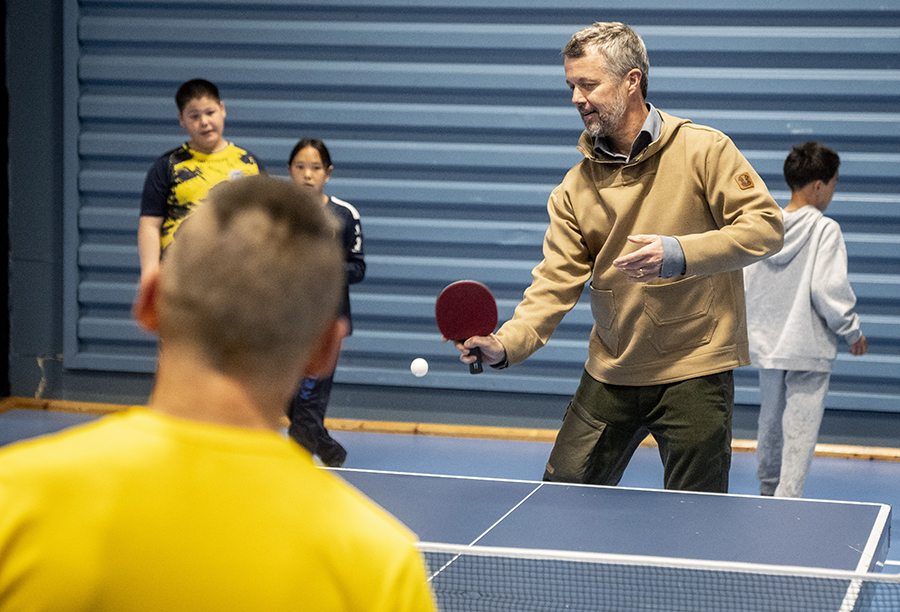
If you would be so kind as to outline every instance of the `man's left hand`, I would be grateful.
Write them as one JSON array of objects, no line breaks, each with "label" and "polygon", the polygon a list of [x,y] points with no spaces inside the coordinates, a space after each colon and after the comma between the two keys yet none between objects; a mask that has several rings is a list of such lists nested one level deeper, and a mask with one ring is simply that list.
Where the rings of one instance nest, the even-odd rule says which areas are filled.
[{"label": "man's left hand", "polygon": [[620,257],[613,261],[613,266],[626,275],[629,280],[636,283],[645,282],[660,277],[663,261],[663,244],[660,235],[634,235],[628,237],[629,242],[645,245],[634,252]]}]

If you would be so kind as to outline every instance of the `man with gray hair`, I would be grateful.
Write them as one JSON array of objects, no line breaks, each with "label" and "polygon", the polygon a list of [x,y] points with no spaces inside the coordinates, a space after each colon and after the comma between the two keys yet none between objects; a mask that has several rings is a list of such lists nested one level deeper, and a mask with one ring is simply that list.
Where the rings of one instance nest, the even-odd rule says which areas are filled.
[{"label": "man with gray hair", "polygon": [[649,63],[644,43],[632,29],[622,23],[597,23],[576,33],[563,50],[566,82],[586,128],[577,146],[585,159],[571,170],[549,198],[550,225],[545,237],[543,261],[533,270],[533,281],[511,319],[494,334],[457,343],[464,363],[475,359],[469,350],[480,346],[484,362],[500,368],[519,363],[543,346],[589,282],[594,325],[582,380],[568,408],[543,476],[546,480],[616,485],[638,445],[649,433],[656,439],[665,471],[664,484],[669,489],[727,492],[731,453],[731,421],[734,401],[733,368],[749,364],[742,268],[780,250],[783,238],[782,213],[761,179],[730,139],[719,131],[668,115],[647,102]]},{"label": "man with gray hair", "polygon": [[431,612],[435,607],[411,532],[332,473],[316,467],[309,453],[281,433],[286,405],[302,375],[332,372],[346,324],[336,316],[344,282],[343,257],[336,239],[336,223],[315,198],[295,184],[261,175],[220,184],[185,222],[157,268],[144,275],[133,314],[141,326],[160,335],[159,366],[148,408],[137,407],[54,436],[15,444],[0,450],[0,609],[109,612],[341,610]]}]

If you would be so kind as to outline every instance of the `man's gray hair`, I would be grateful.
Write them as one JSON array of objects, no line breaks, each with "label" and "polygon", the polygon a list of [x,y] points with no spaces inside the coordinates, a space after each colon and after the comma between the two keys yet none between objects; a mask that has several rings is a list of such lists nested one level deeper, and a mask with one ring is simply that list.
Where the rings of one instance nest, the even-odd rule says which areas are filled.
[{"label": "man's gray hair", "polygon": [[607,63],[611,75],[621,80],[633,69],[641,70],[641,93],[646,101],[648,90],[649,61],[645,44],[638,34],[628,26],[619,22],[598,22],[575,33],[563,49],[562,54],[568,58],[581,58],[588,50],[594,50],[603,55]]}]

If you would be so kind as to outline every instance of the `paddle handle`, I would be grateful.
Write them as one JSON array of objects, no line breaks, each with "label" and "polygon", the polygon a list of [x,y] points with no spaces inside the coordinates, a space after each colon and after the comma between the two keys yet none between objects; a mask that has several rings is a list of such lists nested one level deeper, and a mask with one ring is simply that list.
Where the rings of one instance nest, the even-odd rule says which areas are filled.
[{"label": "paddle handle", "polygon": [[472,349],[470,349],[470,354],[475,355],[476,361],[469,364],[469,370],[470,374],[478,374],[483,372],[482,355],[481,351],[479,347],[475,347]]}]

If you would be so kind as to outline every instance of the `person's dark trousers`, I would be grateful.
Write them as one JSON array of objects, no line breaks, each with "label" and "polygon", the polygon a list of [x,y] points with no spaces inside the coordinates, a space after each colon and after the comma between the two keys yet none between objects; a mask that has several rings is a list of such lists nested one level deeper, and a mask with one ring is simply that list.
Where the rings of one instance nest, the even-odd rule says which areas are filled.
[{"label": "person's dark trousers", "polygon": [[664,469],[664,485],[666,489],[727,493],[731,459],[731,430],[734,401],[733,373],[729,371],[668,384],[636,387],[603,384],[584,372],[580,385],[568,407],[545,471],[544,480],[615,486],[619,482],[634,452],[649,432],[657,442]]},{"label": "person's dark trousers", "polygon": [[303,380],[292,398],[288,414],[290,422],[288,430],[289,435],[313,455],[318,455],[324,464],[333,467],[340,467],[346,459],[347,452],[337,441],[332,438],[324,425],[324,421],[333,381],[333,377],[319,378],[308,377]]}]

